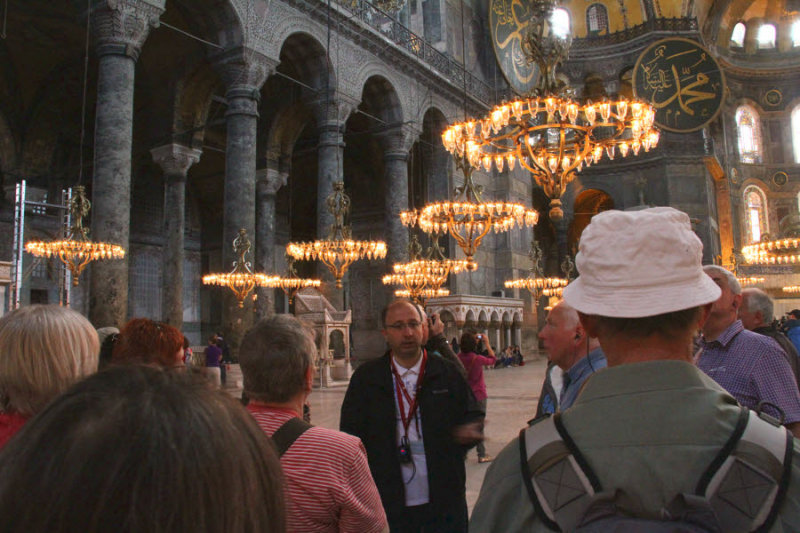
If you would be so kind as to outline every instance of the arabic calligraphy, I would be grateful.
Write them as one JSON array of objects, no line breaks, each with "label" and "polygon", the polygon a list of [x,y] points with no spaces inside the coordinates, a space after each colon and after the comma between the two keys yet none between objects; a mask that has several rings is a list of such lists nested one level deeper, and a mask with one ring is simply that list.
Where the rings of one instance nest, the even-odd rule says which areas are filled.
[{"label": "arabic calligraphy", "polygon": [[522,0],[491,0],[489,7],[489,16],[493,42],[496,56],[500,68],[510,85],[517,91],[524,94],[530,91],[533,87],[537,78],[538,68],[535,64],[528,62],[522,49],[522,42],[530,20],[532,12],[529,2]]},{"label": "arabic calligraphy", "polygon": [[658,126],[671,131],[684,132],[694,131],[703,127],[719,113],[724,92],[724,78],[719,66],[711,55],[699,44],[688,39],[678,38],[668,38],[655,43],[641,54],[634,70],[634,91],[637,96],[649,100],[656,110],[656,122]]}]

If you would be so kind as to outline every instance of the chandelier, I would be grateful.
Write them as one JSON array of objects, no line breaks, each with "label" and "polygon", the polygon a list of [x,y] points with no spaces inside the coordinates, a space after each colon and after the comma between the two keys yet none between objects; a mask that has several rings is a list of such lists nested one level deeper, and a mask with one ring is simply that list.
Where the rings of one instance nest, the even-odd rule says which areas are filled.
[{"label": "chandelier", "polygon": [[201,282],[205,285],[214,285],[229,288],[236,296],[239,308],[244,308],[244,300],[251,291],[257,286],[271,287],[278,277],[252,272],[250,262],[245,258],[251,246],[245,229],[240,229],[239,233],[233,242],[233,249],[237,257],[233,263],[234,269],[227,273],[215,273],[204,275]]},{"label": "chandelier", "polygon": [[542,296],[550,297],[555,296],[559,298],[564,287],[570,282],[566,278],[546,277],[543,274],[542,263],[543,253],[535,239],[531,244],[531,249],[528,255],[531,260],[532,264],[530,271],[530,275],[526,278],[513,279],[505,281],[505,287],[515,289],[527,289],[534,297],[534,305],[538,308],[539,301]]},{"label": "chandelier", "polygon": [[402,211],[400,215],[402,223],[410,228],[417,224],[424,232],[437,236],[449,232],[462,249],[466,257],[465,269],[473,272],[478,266],[474,260],[474,256],[483,238],[492,230],[496,233],[507,232],[515,227],[532,226],[538,221],[538,213],[518,203],[506,202],[481,202],[482,186],[474,184],[472,177],[473,168],[464,162],[456,164],[462,169],[465,179],[464,185],[456,188],[454,200],[429,204],[418,210]]},{"label": "chandelier", "polygon": [[321,281],[317,279],[307,279],[299,277],[294,267],[294,258],[287,255],[287,273],[286,277],[274,277],[269,281],[270,287],[280,287],[288,297],[289,305],[292,304],[295,296],[300,289],[308,287],[320,287]]},{"label": "chandelier", "polygon": [[788,293],[797,294],[795,293],[800,293],[800,286],[794,285],[792,286],[786,286],[782,287],[782,291]]},{"label": "chandelier", "polygon": [[345,225],[345,218],[349,215],[350,205],[350,197],[344,193],[344,182],[333,182],[333,193],[326,200],[329,211],[334,215],[334,222],[331,226],[329,235],[327,239],[310,242],[288,243],[287,248],[287,254],[297,260],[318,260],[327,266],[336,279],[336,288],[342,288],[341,280],[351,264],[358,259],[381,259],[385,257],[387,252],[386,244],[381,241],[352,241],[350,225]]},{"label": "chandelier", "polygon": [[407,263],[400,263],[393,265],[393,273],[385,275],[382,279],[383,285],[401,285],[405,289],[399,289],[394,292],[396,297],[409,298],[417,303],[424,304],[425,300],[435,297],[449,296],[449,290],[441,288],[450,274],[456,274],[468,268],[469,264],[467,260],[457,260],[446,258],[436,236],[432,238],[432,243],[425,256],[421,255],[421,247],[415,234],[409,244],[409,256],[411,260]]},{"label": "chandelier", "polygon": [[539,77],[537,85],[530,94],[495,107],[485,118],[452,124],[442,133],[444,147],[458,159],[463,159],[473,168],[483,167],[488,172],[493,164],[501,173],[505,167],[512,171],[517,164],[531,172],[536,182],[550,198],[550,218],[557,221],[564,217],[560,198],[569,182],[584,168],[601,161],[604,155],[613,160],[617,153],[624,158],[630,154],[637,155],[643,150],[647,152],[659,142],[659,132],[654,126],[655,111],[650,104],[640,100],[624,99],[580,102],[572,97],[572,92],[556,76],[557,68],[567,59],[572,37],[552,32],[551,19],[555,5],[554,0],[540,0],[533,3],[533,13],[521,45],[527,61],[539,65]]},{"label": "chandelier", "polygon": [[25,244],[26,251],[37,257],[57,257],[62,261],[72,274],[72,282],[74,286],[79,286],[79,277],[87,265],[93,260],[118,259],[124,258],[126,252],[120,245],[89,241],[89,229],[83,226],[83,218],[88,215],[91,205],[85,194],[84,186],[76,186],[73,190],[73,194],[69,201],[69,210],[71,222],[65,239],[54,241],[31,241]]},{"label": "chandelier", "polygon": [[736,278],[740,285],[745,286],[754,285],[765,282],[765,277],[757,277],[743,276],[741,277],[737,276]]},{"label": "chandelier", "polygon": [[800,239],[792,238],[756,243],[742,248],[742,254],[748,264],[761,265],[770,265],[793,264],[800,263]]}]

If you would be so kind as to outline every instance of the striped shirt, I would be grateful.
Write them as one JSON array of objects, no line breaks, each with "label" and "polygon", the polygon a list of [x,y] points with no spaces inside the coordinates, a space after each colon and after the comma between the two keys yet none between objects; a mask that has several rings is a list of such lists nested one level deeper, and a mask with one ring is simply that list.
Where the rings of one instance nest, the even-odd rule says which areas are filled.
[{"label": "striped shirt", "polygon": [[736,398],[740,404],[754,410],[760,402],[765,402],[762,411],[777,418],[782,418],[775,407],[779,408],[785,417],[783,423],[788,424],[800,421],[800,396],[794,376],[781,348],[773,339],[744,329],[741,320],[735,320],[715,341],[700,340],[702,349],[697,364],[699,368]]},{"label": "striped shirt", "polygon": [[[369,533],[382,531],[387,523],[379,494],[370,473],[364,446],[358,438],[335,430],[314,426],[301,435],[280,459],[285,478],[285,492],[287,512],[287,531],[300,533],[345,532]],[[299,415],[292,410],[271,407],[252,401],[247,408],[265,433],[270,436],[288,420]]]}]

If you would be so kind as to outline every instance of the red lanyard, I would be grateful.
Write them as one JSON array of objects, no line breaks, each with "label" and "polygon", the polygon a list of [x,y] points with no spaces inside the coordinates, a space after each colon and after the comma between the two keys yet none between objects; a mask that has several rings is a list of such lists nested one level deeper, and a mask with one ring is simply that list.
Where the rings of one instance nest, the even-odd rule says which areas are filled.
[{"label": "red lanyard", "polygon": [[[423,379],[426,367],[427,357],[426,351],[422,349],[422,361],[415,388],[416,393],[413,400],[400,376],[393,358],[391,361],[391,367],[395,380],[395,388],[401,420],[404,428],[406,438],[411,421],[414,417],[418,407],[418,398],[419,386]],[[404,397],[410,406],[407,414],[404,406]]]}]

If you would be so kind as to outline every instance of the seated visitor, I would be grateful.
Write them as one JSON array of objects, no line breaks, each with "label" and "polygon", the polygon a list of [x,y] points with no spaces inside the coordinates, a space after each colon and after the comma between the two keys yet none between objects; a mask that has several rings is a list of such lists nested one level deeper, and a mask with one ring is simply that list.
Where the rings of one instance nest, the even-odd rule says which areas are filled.
[{"label": "seated visitor", "polygon": [[16,433],[28,419],[40,411],[53,399],[79,380],[97,371],[99,351],[98,334],[87,319],[75,311],[56,305],[31,305],[16,309],[0,318],[0,449]]},{"label": "seated visitor", "polygon": [[187,372],[172,372],[151,366],[114,366],[84,380],[53,401],[21,430],[0,453],[0,514],[4,533],[56,532],[116,532],[145,533],[169,531],[202,533],[243,532],[281,533],[285,531],[280,466],[272,445],[244,409],[230,396],[211,389],[203,378]]}]

